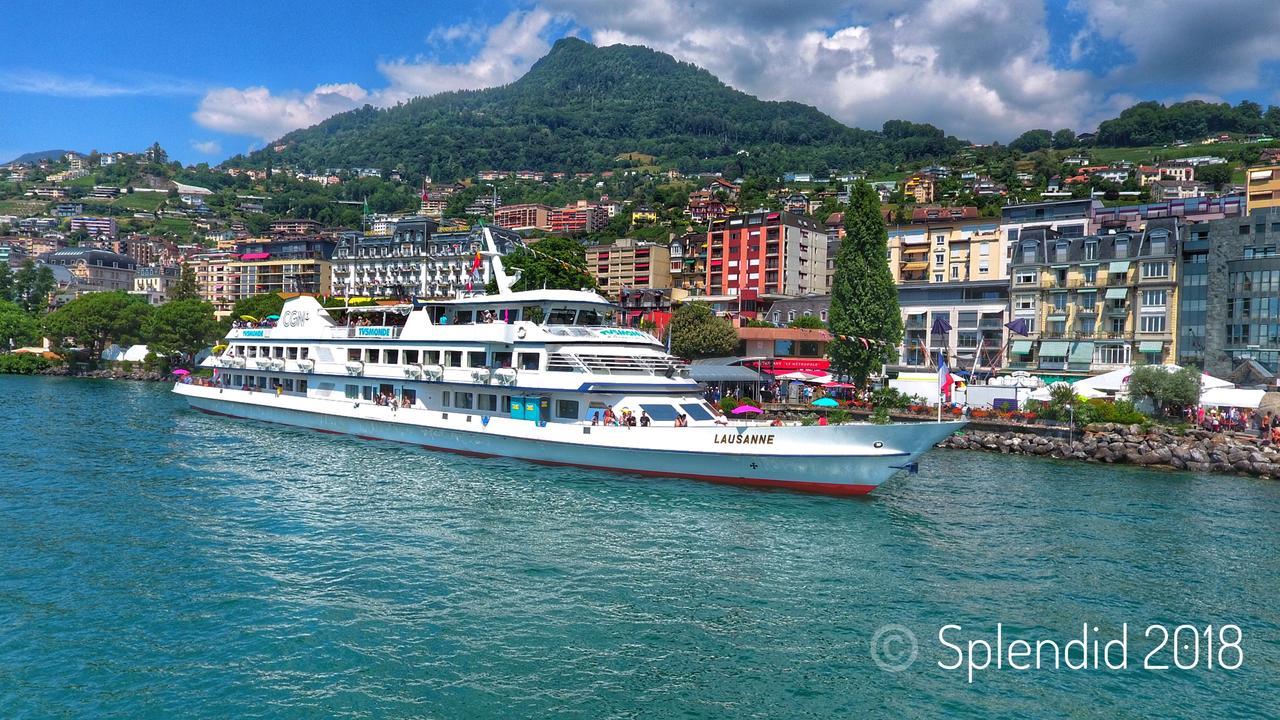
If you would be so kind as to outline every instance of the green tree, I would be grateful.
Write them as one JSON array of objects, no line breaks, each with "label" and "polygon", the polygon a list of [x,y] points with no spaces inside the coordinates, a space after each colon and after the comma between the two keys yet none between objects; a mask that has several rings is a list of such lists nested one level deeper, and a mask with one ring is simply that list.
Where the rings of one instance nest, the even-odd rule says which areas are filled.
[{"label": "green tree", "polygon": [[532,245],[532,249],[518,248],[503,258],[504,266],[509,272],[518,268],[521,272],[520,278],[512,290],[553,289],[590,289],[596,286],[595,280],[586,270],[585,252],[581,244],[572,239],[557,237],[548,237]]},{"label": "green tree", "polygon": [[14,301],[14,276],[7,262],[0,263],[0,301]]},{"label": "green tree", "polygon": [[56,287],[56,283],[51,269],[43,264],[37,266],[33,260],[27,259],[14,275],[12,297],[24,310],[30,313],[41,312],[48,307],[50,296]]},{"label": "green tree", "polygon": [[189,357],[206,347],[219,336],[219,325],[215,319],[212,304],[198,299],[182,299],[170,301],[158,307],[146,318],[141,327],[141,333],[150,350],[160,356],[168,357],[177,354]]},{"label": "green tree", "polygon": [[826,325],[819,317],[811,315],[802,315],[788,323],[788,327],[792,328],[815,329],[825,329]]},{"label": "green tree", "polygon": [[1216,190],[1220,188],[1231,181],[1233,173],[1233,167],[1229,164],[1224,163],[1220,164],[1206,165],[1195,169],[1195,175],[1196,179],[1207,184]]},{"label": "green tree", "polygon": [[709,305],[699,302],[685,302],[674,312],[669,328],[672,352],[676,356],[688,359],[731,355],[736,352],[739,342],[737,332],[729,321],[715,316]]},{"label": "green tree", "polygon": [[37,345],[41,338],[39,321],[16,304],[7,300],[0,300],[0,341],[3,345],[0,350]]},{"label": "green tree", "polygon": [[1077,144],[1076,135],[1071,129],[1063,128],[1053,133],[1052,140],[1052,147],[1059,150],[1072,148]]},{"label": "green tree", "polygon": [[200,298],[195,270],[193,266],[183,264],[180,277],[178,281],[174,286],[170,296],[172,300],[176,301],[181,300],[194,300]]},{"label": "green tree", "polygon": [[67,303],[44,318],[45,333],[59,346],[69,342],[74,346],[84,348],[89,354],[90,362],[96,364],[103,350],[112,343],[132,344],[141,339],[141,327],[153,309],[145,300],[122,291],[87,293]]},{"label": "green tree", "polygon": [[1051,147],[1053,139],[1053,134],[1048,129],[1034,129],[1025,132],[1009,144],[1009,147],[1024,153],[1029,153],[1045,149]]},{"label": "green tree", "polygon": [[1149,399],[1160,415],[1176,414],[1183,408],[1191,406],[1198,402],[1201,390],[1199,370],[1193,367],[1185,367],[1170,373],[1164,366],[1150,365],[1134,368],[1129,380],[1128,389],[1131,397]]},{"label": "green tree", "polygon": [[[852,377],[857,384],[865,385],[869,377],[893,357],[902,339],[903,328],[895,285],[887,263],[887,232],[880,211],[878,195],[866,182],[860,182],[852,190],[849,207],[844,212],[846,235],[835,262],[829,327],[835,336],[827,351],[837,372]],[[868,338],[867,346],[856,338]]]},{"label": "green tree", "polygon": [[279,314],[283,307],[285,301],[277,294],[269,293],[240,298],[235,304],[231,312],[231,319],[239,319],[243,314],[259,319],[274,314]]}]

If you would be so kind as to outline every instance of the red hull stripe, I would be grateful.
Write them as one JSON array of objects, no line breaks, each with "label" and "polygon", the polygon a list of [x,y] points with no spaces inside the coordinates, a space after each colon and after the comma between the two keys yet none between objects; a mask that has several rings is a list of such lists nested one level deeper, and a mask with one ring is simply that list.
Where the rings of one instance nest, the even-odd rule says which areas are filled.
[{"label": "red hull stripe", "polygon": [[[736,477],[628,469],[577,463],[522,458],[518,460],[547,466],[572,467],[623,474],[670,478],[675,477],[742,486],[785,489],[802,492],[840,496],[859,496],[868,494],[878,487],[874,485],[827,483]],[[480,452],[420,444],[422,448],[437,452],[456,454],[470,457],[506,459],[506,456]],[[249,418],[201,408],[195,408],[206,414],[244,420]],[[362,435],[355,435],[360,439],[379,442],[398,442]],[[342,432],[325,429],[316,431],[328,434],[348,435]]]}]

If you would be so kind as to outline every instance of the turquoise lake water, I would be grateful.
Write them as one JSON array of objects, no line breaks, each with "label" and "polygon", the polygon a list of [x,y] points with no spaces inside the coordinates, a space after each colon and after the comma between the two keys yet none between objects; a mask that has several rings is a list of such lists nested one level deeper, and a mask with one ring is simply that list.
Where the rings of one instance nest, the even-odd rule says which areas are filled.
[{"label": "turquoise lake water", "polygon": [[[897,478],[863,501],[470,459],[193,413],[158,384],[0,376],[4,434],[0,449],[0,717],[438,718],[1249,717],[1280,717],[1280,483],[933,450],[916,476]],[[994,639],[996,622],[1009,638],[1077,640],[1086,621],[1107,640],[1130,625],[1127,670],[986,670],[944,670],[956,657],[936,637],[942,625],[961,625],[953,640]],[[1203,628],[1237,624],[1243,636],[1239,669],[1199,667],[1151,670],[1140,666],[1156,642],[1142,635],[1149,624]],[[871,638],[888,623],[917,636],[917,660],[900,673],[883,670],[872,657]],[[903,644],[881,648],[886,664],[906,658]]]}]

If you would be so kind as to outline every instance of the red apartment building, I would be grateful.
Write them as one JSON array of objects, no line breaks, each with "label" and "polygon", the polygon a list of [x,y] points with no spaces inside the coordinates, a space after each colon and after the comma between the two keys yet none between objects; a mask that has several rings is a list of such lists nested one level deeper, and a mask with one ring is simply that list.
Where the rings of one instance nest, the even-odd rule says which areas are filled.
[{"label": "red apartment building", "polygon": [[713,222],[704,239],[685,249],[682,261],[692,279],[696,294],[734,296],[797,296],[829,293],[826,270],[827,258],[827,233],[825,227],[813,218],[781,211],[759,211],[730,216]]},{"label": "red apartment building", "polygon": [[500,227],[515,230],[529,230],[533,229],[547,231],[551,230],[550,215],[553,210],[549,206],[541,204],[517,204],[501,206],[495,212],[494,223]]},{"label": "red apartment building", "polygon": [[580,200],[576,204],[550,210],[548,215],[549,231],[556,234],[576,234],[587,233],[608,224],[609,216],[607,207],[590,203],[584,200]]}]

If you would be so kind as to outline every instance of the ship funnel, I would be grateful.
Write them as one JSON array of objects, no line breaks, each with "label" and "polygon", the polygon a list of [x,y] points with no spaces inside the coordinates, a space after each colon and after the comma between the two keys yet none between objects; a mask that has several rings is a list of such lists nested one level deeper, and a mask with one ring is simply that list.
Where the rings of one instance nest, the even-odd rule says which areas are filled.
[{"label": "ship funnel", "polygon": [[481,231],[485,246],[484,255],[488,257],[493,278],[497,286],[497,295],[504,295],[510,294],[515,283],[519,281],[521,273],[519,269],[515,270],[513,275],[507,275],[502,260],[502,256],[497,247],[491,228],[487,226],[483,226]]}]

